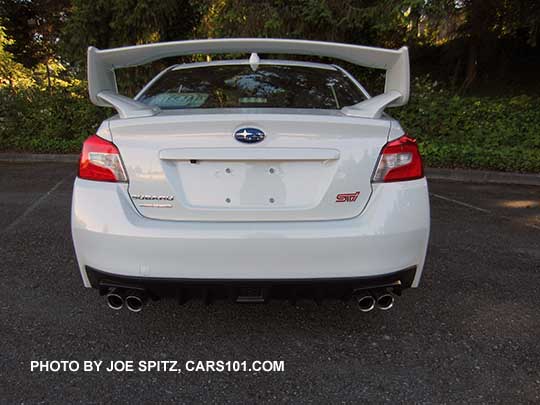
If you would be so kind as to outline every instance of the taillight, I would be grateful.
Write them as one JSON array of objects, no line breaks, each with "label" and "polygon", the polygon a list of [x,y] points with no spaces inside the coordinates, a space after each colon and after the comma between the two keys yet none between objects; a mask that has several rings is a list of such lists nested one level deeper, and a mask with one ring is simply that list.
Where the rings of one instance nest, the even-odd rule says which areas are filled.
[{"label": "taillight", "polygon": [[418,179],[423,177],[423,167],[421,158],[416,141],[416,140],[404,134],[403,136],[386,144],[381,152],[376,170],[372,178],[372,182],[391,182]]},{"label": "taillight", "polygon": [[103,139],[96,135],[92,135],[84,141],[79,163],[79,171],[78,176],[83,179],[98,181],[117,182],[126,182],[127,178],[121,158],[118,149],[113,143]]}]

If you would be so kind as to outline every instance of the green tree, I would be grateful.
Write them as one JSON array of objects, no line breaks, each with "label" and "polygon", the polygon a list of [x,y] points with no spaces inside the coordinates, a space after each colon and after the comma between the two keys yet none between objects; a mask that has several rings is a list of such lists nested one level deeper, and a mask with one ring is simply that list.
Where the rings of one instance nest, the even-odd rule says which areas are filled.
[{"label": "green tree", "polygon": [[[95,0],[91,2],[84,0],[72,0],[72,6],[68,14],[62,37],[62,53],[64,58],[80,72],[84,73],[86,62],[86,53],[88,46],[92,45],[102,49],[139,44],[188,39],[192,37],[194,28],[197,26],[199,17],[197,11],[188,0],[162,0],[158,2],[150,0]],[[125,94],[133,94],[152,74],[157,69],[150,67],[141,67],[119,72],[119,84]]]},{"label": "green tree", "polygon": [[6,46],[6,49],[14,55],[14,59],[28,68],[32,68],[42,63],[46,68],[46,74],[49,91],[51,87],[51,66],[57,58],[59,36],[70,0],[0,0],[0,13],[7,35],[14,40]]},{"label": "green tree", "polygon": [[[200,36],[219,37],[289,37],[394,47],[406,44],[427,54],[421,64],[442,70],[441,77],[449,77],[465,91],[480,77],[491,75],[504,76],[512,60],[510,56],[517,46],[529,46],[525,51],[534,54],[540,33],[540,2],[536,0],[367,0],[206,0],[203,17],[198,31]],[[440,59],[439,66],[434,66]]]},{"label": "green tree", "polygon": [[370,44],[390,44],[402,41],[407,30],[407,26],[402,24],[404,12],[419,1],[382,0],[375,2],[368,0],[282,0],[268,1],[232,0],[207,0],[205,13],[199,28],[199,35],[214,37],[240,37],[244,36],[263,37],[286,37]]},{"label": "green tree", "polygon": [[190,38],[198,22],[198,15],[188,0],[164,0],[157,2],[150,0],[120,0],[112,2],[108,0],[97,0],[90,2],[83,0],[72,0],[72,4],[62,38],[64,55],[71,62],[83,64],[86,62],[86,48],[91,45],[101,49],[162,41],[180,40]]},{"label": "green tree", "polygon": [[31,77],[31,72],[21,64],[15,61],[14,55],[8,51],[7,47],[13,44],[13,40],[7,37],[4,27],[0,26],[0,89],[3,87],[7,87],[12,91],[17,87],[27,87],[32,85],[33,81]]},{"label": "green tree", "polygon": [[454,71],[452,75],[454,79],[462,77],[462,90],[468,89],[480,77],[489,74],[504,77],[512,61],[511,56],[514,47],[528,47],[531,54],[538,52],[536,48],[540,32],[540,2],[533,0],[429,0],[420,8],[421,21],[418,35],[424,39],[423,45],[445,46],[448,51]]}]

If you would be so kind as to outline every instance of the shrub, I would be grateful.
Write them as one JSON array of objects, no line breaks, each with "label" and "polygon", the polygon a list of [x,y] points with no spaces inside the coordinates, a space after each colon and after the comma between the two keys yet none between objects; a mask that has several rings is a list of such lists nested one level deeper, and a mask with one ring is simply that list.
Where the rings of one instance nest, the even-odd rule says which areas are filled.
[{"label": "shrub", "polygon": [[397,118],[408,133],[417,138],[427,165],[437,167],[458,167],[529,172],[540,172],[540,99],[526,96],[500,98],[474,97],[453,95],[446,91],[437,89],[437,85],[425,80],[414,83],[411,102],[405,107],[389,111]]},{"label": "shrub", "polygon": [[13,92],[4,89],[0,90],[0,150],[9,151],[28,151],[40,153],[63,153],[78,152],[83,140],[96,129],[100,122],[105,118],[107,111],[94,106],[88,101],[85,88],[80,85],[67,87],[53,88],[52,92],[34,87]]}]

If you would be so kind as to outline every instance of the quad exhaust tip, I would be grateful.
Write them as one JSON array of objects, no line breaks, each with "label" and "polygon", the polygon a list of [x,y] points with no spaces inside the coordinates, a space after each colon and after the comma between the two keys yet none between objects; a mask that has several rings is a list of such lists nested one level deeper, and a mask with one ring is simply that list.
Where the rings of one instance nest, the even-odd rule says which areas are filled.
[{"label": "quad exhaust tip", "polygon": [[354,298],[356,299],[358,306],[361,312],[370,312],[376,307],[379,309],[384,311],[392,308],[394,304],[394,298],[392,294],[387,292],[375,291],[356,291],[354,294]]},{"label": "quad exhaust tip", "polygon": [[360,311],[365,312],[369,312],[374,309],[376,303],[375,299],[372,295],[368,294],[366,295],[360,295],[356,297],[357,301]]},{"label": "quad exhaust tip", "polygon": [[126,297],[126,306],[130,311],[134,312],[138,312],[142,311],[143,306],[143,302],[140,297],[134,295],[130,295]]},{"label": "quad exhaust tip", "polygon": [[383,310],[388,310],[392,308],[394,304],[394,298],[392,294],[388,293],[384,293],[377,298],[377,305],[378,309]]},{"label": "quad exhaust tip", "polygon": [[140,291],[135,290],[129,291],[127,295],[125,300],[126,306],[130,311],[135,312],[141,312],[143,308],[146,301],[146,294]]},{"label": "quad exhaust tip", "polygon": [[112,288],[106,295],[106,299],[108,307],[114,310],[118,310],[122,309],[125,305],[130,311],[135,312],[141,312],[147,299],[147,296],[145,292],[137,290],[124,289]]},{"label": "quad exhaust tip", "polygon": [[124,305],[124,299],[122,295],[115,289],[112,289],[106,296],[107,303],[109,307],[110,308],[114,310],[121,310]]}]

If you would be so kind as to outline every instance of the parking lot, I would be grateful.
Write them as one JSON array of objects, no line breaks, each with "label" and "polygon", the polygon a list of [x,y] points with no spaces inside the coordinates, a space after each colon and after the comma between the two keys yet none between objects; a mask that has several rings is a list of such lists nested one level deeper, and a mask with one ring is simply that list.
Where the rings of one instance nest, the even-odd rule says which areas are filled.
[{"label": "parking lot", "polygon": [[[55,399],[70,402],[140,401],[211,402],[395,402],[540,402],[540,188],[527,186],[431,182],[432,232],[424,276],[420,289],[406,291],[392,310],[362,313],[352,304],[330,301],[318,306],[313,302],[300,302],[295,306],[279,301],[257,306],[222,303],[206,306],[196,301],[182,306],[165,300],[149,304],[141,314],[110,310],[96,291],[83,289],[72,248],[69,221],[72,183],[76,169],[73,164],[39,163],[0,163],[0,326],[0,402],[48,402]],[[30,372],[30,360],[73,360],[217,360],[285,360],[284,372],[85,373],[81,372]]]}]

